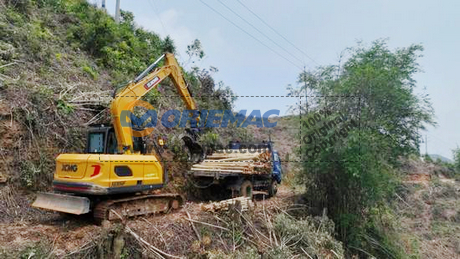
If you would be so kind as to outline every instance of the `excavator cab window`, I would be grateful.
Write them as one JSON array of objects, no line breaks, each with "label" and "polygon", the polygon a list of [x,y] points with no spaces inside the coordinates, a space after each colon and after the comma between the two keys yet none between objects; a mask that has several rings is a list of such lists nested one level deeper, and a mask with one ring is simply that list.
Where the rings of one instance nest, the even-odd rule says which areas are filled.
[{"label": "excavator cab window", "polygon": [[117,150],[117,142],[113,127],[107,127],[103,125],[94,125],[88,129],[87,146],[87,152],[95,154],[116,154]]},{"label": "excavator cab window", "polygon": [[[87,152],[95,154],[119,154],[118,145],[114,129],[112,127],[98,126],[92,126],[88,131]],[[133,151],[145,154],[145,147],[144,143],[143,138],[139,137],[133,137]]]},{"label": "excavator cab window", "polygon": [[108,132],[107,150],[107,153],[110,154],[116,154],[117,152],[117,141],[114,130],[113,129]]},{"label": "excavator cab window", "polygon": [[91,153],[104,153],[105,134],[102,132],[92,132],[94,133],[89,133],[88,138],[88,152]]}]

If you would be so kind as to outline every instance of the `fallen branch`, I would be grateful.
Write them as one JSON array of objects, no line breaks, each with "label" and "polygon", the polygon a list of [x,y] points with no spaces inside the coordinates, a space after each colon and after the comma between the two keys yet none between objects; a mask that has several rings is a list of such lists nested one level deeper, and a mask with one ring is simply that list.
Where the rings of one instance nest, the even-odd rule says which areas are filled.
[{"label": "fallen branch", "polygon": [[151,226],[159,233],[160,237],[164,243],[167,249],[169,249],[169,246],[163,236],[161,232],[161,231],[158,230],[158,228],[156,228],[154,224],[151,223],[151,222],[144,218],[141,218],[145,221]]},{"label": "fallen branch", "polygon": [[239,211],[238,212],[240,215],[251,228],[253,231],[253,233],[258,234],[265,238],[266,240],[270,240],[270,238],[269,238],[257,229],[243,214]]},{"label": "fallen branch", "polygon": [[85,243],[75,250],[65,255],[64,254],[64,258],[72,255],[86,250],[96,246],[94,242],[94,240],[96,240],[101,237],[99,236],[98,236],[94,238]]},{"label": "fallen branch", "polygon": [[14,62],[0,66],[0,68],[2,68],[12,65],[16,64],[16,62]]},{"label": "fallen branch", "polygon": [[20,78],[20,76],[16,77],[18,78],[13,78],[9,76],[2,74],[0,74],[0,79],[6,79],[14,81],[18,81]]},{"label": "fallen branch", "polygon": [[197,223],[205,225],[216,228],[221,229],[226,231],[230,231],[230,229],[223,227],[211,224],[204,222],[193,220],[194,219],[184,218],[187,220]]},{"label": "fallen branch", "polygon": [[397,194],[395,194],[397,197],[398,198],[407,206],[410,208],[412,208],[412,206],[410,205],[403,199]]},{"label": "fallen branch", "polygon": [[188,211],[186,210],[185,209],[186,215],[187,213],[188,218],[190,221],[192,227],[199,241],[201,242],[201,237],[193,222],[192,220],[191,222],[192,219]]},{"label": "fallen branch", "polygon": [[[132,230],[129,226],[125,225],[125,229],[124,229],[127,233],[132,235],[137,241],[143,244],[149,248],[155,254],[161,258],[165,258],[163,257],[166,256],[172,258],[176,258],[180,259],[184,257],[181,257],[172,255],[165,252],[152,245],[145,240]],[[113,210],[110,211],[114,213],[114,214],[122,220],[124,219],[115,211]]]},{"label": "fallen branch", "polygon": [[98,118],[103,115],[104,111],[105,113],[107,109],[105,109],[101,111],[92,118],[87,122],[83,125],[89,125],[94,122],[100,119]]},{"label": "fallen branch", "polygon": [[313,259],[313,257],[311,257],[301,246],[301,250],[310,258]]}]

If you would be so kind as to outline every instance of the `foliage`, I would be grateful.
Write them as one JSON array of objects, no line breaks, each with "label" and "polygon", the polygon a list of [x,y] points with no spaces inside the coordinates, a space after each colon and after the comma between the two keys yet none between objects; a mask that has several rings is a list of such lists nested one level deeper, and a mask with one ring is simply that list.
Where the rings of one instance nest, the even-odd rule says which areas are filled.
[{"label": "foliage", "polygon": [[386,202],[391,198],[398,183],[397,170],[399,166],[399,159],[414,154],[418,154],[419,132],[427,124],[433,124],[433,112],[427,96],[416,96],[413,91],[416,85],[413,75],[420,70],[416,61],[423,49],[419,44],[393,51],[389,50],[385,41],[376,41],[369,47],[348,48],[350,59],[335,66],[321,67],[314,71],[301,73],[299,77],[299,89],[290,88],[301,93],[313,93],[321,98],[310,98],[308,106],[303,107],[301,138],[304,140],[301,151],[304,156],[303,171],[299,178],[307,185],[307,196],[313,212],[327,208],[328,214],[334,220],[339,237],[353,253],[369,253],[379,257],[395,257],[399,253],[397,248],[381,247],[382,242],[375,243],[371,240],[383,240],[382,235],[385,231],[371,226],[375,226],[372,212],[384,210]]},{"label": "foliage", "polygon": [[[186,52],[189,57],[189,60],[187,61],[187,65],[194,57],[200,60],[204,58],[205,54],[200,41],[197,39],[196,38],[192,44],[187,46],[187,48]],[[195,63],[195,61],[192,62]]]},{"label": "foliage", "polygon": [[212,148],[214,151],[216,148],[217,145],[218,147],[219,135],[216,133],[212,132],[208,132],[206,133],[201,135],[200,138],[200,143],[207,147]]},{"label": "foliage", "polygon": [[218,82],[217,85],[212,75],[218,71],[215,67],[211,67],[208,69],[201,69],[198,67],[193,67],[191,72],[186,72],[184,76],[190,87],[192,94],[195,93],[194,96],[197,102],[200,109],[216,109],[225,110],[232,109],[234,103],[237,99],[236,94],[232,91],[230,87],[225,85],[222,81]]},{"label": "foliage", "polygon": [[[157,34],[145,30],[137,27],[134,23],[134,17],[132,13],[124,11],[121,12],[121,20],[119,24],[115,23],[114,19],[103,11],[93,7],[85,1],[66,1],[65,12],[70,15],[74,21],[69,25],[68,32],[68,40],[75,43],[80,46],[98,59],[99,64],[111,69],[115,71],[117,82],[121,82],[132,77],[141,71],[154,61],[154,59],[162,54],[166,40],[163,42]],[[167,51],[175,51],[169,45]]]},{"label": "foliage", "polygon": [[82,67],[82,70],[92,77],[93,79],[97,79],[98,74],[97,73],[91,66],[86,65]]},{"label": "foliage", "polygon": [[34,158],[30,157],[26,159],[20,161],[20,173],[21,171],[20,179],[23,185],[29,188],[34,189],[38,189],[46,187],[46,182],[50,181],[51,176],[48,172],[52,170],[50,167],[52,164],[50,160],[49,154],[47,154],[45,150],[41,150],[38,158]]},{"label": "foliage", "polygon": [[[240,216],[234,215],[235,211],[231,209],[229,211],[220,213],[219,217],[225,222],[225,227],[231,231],[224,232],[222,236],[223,240],[231,240],[232,244],[241,247],[226,257],[221,253],[212,253],[211,258],[289,258],[297,257],[306,258],[344,258],[344,250],[341,242],[334,239],[334,223],[324,215],[320,217],[296,217],[285,211],[280,211],[273,213],[268,210],[258,215],[250,213],[245,213]],[[256,231],[255,227],[260,228]]]},{"label": "foliage", "polygon": [[[290,250],[289,255],[294,253],[299,254],[306,253],[311,256],[315,256],[321,258],[334,255],[334,258],[344,258],[344,253],[343,248],[341,243],[334,239],[333,235],[334,231],[334,223],[326,217],[307,218],[303,219],[296,219],[283,213],[276,215],[274,222],[274,231],[279,235],[281,245],[280,248],[284,250]],[[276,258],[287,258],[285,257],[273,257]],[[285,254],[288,251],[284,251]],[[273,253],[277,251],[272,251]]]},{"label": "foliage", "polygon": [[[21,134],[16,134],[13,141],[19,148],[9,148],[8,157],[20,155],[31,159],[27,162],[15,162],[11,166],[19,172],[16,177],[25,187],[40,188],[49,187],[54,166],[53,158],[59,153],[81,151],[84,145],[85,127],[89,123],[107,123],[110,119],[110,113],[102,111],[108,107],[99,101],[109,96],[97,96],[101,91],[105,94],[113,91],[114,86],[122,87],[166,51],[174,53],[175,47],[172,38],[168,37],[162,39],[156,34],[135,25],[133,13],[121,11],[121,22],[117,24],[109,14],[83,0],[0,0],[0,74],[1,95],[5,94],[5,104],[11,108],[11,120],[18,124]],[[215,82],[212,76],[218,70],[212,67],[208,70],[199,68],[191,71],[183,71],[190,89],[195,98],[200,109],[227,109],[232,107],[235,98],[229,87],[220,82]],[[177,109],[182,110],[184,106],[170,80],[164,80],[159,88],[148,93],[144,99],[159,109]],[[199,40],[195,40],[188,51],[194,57],[202,58],[204,53]],[[163,132],[169,135],[178,135],[183,133],[174,129]],[[175,155],[181,156],[180,149]],[[53,150],[48,153],[42,150]],[[208,129],[210,135],[215,134]]]},{"label": "foliage", "polygon": [[454,168],[459,175],[460,173],[460,148],[458,148],[453,151],[454,155]]},{"label": "foliage", "polygon": [[[35,257],[40,258],[51,257],[49,256],[52,250],[52,248],[49,243],[43,241],[34,244],[30,244],[16,255],[14,255],[18,257],[16,258],[27,259]],[[11,255],[4,255],[7,256],[13,256]]]},{"label": "foliage", "polygon": [[162,44],[162,48],[164,52],[176,53],[175,52],[175,45],[173,39],[172,40],[170,36],[167,36],[163,42]]},{"label": "foliage", "polygon": [[191,57],[196,56],[200,59],[202,59],[205,55],[205,54],[202,48],[201,43],[198,39],[195,39],[193,43],[192,44],[187,46],[187,50],[186,53]]},{"label": "foliage", "polygon": [[429,163],[432,163],[433,161],[433,159],[427,154],[426,154],[423,156],[424,160],[425,161]]},{"label": "foliage", "polygon": [[58,99],[60,100],[57,100],[57,104],[56,106],[59,110],[65,114],[69,114],[73,112],[74,111],[74,107],[63,100],[62,99]]}]

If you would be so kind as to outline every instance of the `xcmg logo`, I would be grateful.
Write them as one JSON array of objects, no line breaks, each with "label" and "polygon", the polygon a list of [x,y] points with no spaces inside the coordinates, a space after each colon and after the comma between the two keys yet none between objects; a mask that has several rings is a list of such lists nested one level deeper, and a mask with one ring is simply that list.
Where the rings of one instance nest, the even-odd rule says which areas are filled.
[{"label": "xcmg logo", "polygon": [[75,164],[63,164],[61,168],[61,171],[71,171],[76,172],[78,170],[78,166]]},{"label": "xcmg logo", "polygon": [[[120,120],[122,127],[132,129],[134,136],[145,136],[151,133],[153,128],[157,126],[159,121],[165,128],[182,127],[187,127],[188,123],[192,127],[206,127],[213,128],[222,127],[224,128],[232,125],[243,128],[253,125],[259,128],[263,127],[270,128],[277,126],[277,122],[269,122],[269,116],[279,116],[280,110],[274,109],[263,112],[259,110],[252,110],[249,114],[247,110],[242,110],[235,114],[232,110],[186,110],[182,111],[176,110],[166,110],[159,119],[158,112],[148,103],[143,101],[137,100],[129,104],[121,111]],[[136,116],[132,111],[135,106],[143,107],[148,110],[140,117]]]}]

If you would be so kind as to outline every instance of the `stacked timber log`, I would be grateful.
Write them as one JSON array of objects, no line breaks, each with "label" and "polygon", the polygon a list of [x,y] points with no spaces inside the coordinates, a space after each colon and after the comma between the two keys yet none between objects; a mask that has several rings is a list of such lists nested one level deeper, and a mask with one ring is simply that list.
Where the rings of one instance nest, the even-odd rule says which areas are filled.
[{"label": "stacked timber log", "polygon": [[263,152],[253,152],[251,153],[247,150],[232,150],[232,152],[218,151],[207,157],[207,159],[200,163],[193,165],[191,169],[193,171],[208,172],[226,172],[231,173],[254,174],[267,174],[271,173],[271,155],[269,151]]},{"label": "stacked timber log", "polygon": [[229,199],[218,202],[214,202],[207,204],[201,204],[201,210],[203,211],[210,212],[214,212],[224,210],[224,211],[228,210],[232,208],[235,208],[243,212],[248,210],[254,207],[254,203],[252,202],[251,198],[247,197],[239,197],[237,198]]}]

